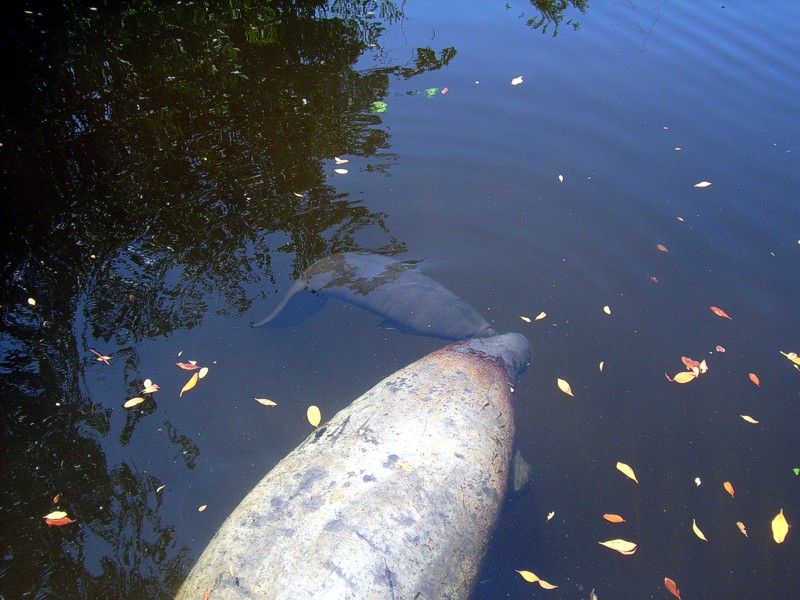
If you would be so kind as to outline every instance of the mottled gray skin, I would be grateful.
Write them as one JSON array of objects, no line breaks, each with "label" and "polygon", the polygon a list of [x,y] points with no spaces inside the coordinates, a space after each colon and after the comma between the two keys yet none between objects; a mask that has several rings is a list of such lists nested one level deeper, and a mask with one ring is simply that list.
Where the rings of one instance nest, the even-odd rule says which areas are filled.
[{"label": "mottled gray skin", "polygon": [[252,326],[263,326],[276,318],[294,295],[304,290],[315,291],[348,302],[384,318],[406,332],[451,340],[493,336],[498,334],[475,309],[441,284],[414,269],[411,265],[378,254],[340,253],[321,259],[306,270],[302,278],[295,282],[272,313]]},{"label": "mottled gray skin", "polygon": [[511,384],[530,362],[530,343],[519,334],[456,342],[390,375],[321,426],[262,479],[231,514],[208,545],[177,595],[177,600],[200,599],[208,589],[212,598],[255,598],[293,600],[311,598],[367,600],[401,599],[432,600],[468,598],[505,496],[514,435]]}]

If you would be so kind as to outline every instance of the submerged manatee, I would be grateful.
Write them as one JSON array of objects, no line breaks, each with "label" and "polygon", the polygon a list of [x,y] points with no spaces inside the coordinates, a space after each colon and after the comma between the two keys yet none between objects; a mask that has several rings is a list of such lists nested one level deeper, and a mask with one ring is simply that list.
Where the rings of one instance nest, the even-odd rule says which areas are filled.
[{"label": "submerged manatee", "polygon": [[318,292],[350,303],[374,313],[406,332],[452,340],[492,336],[497,334],[490,324],[471,306],[441,284],[414,269],[412,265],[377,254],[341,253],[326,257],[310,266],[292,286],[272,313],[252,326],[265,325],[277,317],[293,296],[304,290]]},{"label": "submerged manatee", "polygon": [[210,589],[210,598],[330,599],[445,599],[468,598],[506,493],[514,434],[511,385],[527,367],[532,353],[528,341],[521,334],[509,334],[454,343],[390,375],[314,432],[267,474],[232,512],[202,554],[176,597],[180,600],[199,599]]}]

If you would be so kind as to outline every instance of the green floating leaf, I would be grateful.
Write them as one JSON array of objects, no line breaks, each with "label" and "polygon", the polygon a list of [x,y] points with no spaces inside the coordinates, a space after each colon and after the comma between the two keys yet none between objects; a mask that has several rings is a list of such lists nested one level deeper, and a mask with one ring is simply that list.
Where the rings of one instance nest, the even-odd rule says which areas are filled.
[{"label": "green floating leaf", "polygon": [[388,106],[386,102],[380,101],[374,101],[371,106],[371,112],[376,113],[383,113],[387,110]]},{"label": "green floating leaf", "polygon": [[796,467],[792,469],[794,470],[793,471],[796,476],[799,475],[800,475],[800,467]]},{"label": "green floating leaf", "polygon": [[424,91],[429,98],[431,98],[435,96],[439,90],[439,88],[437,87],[432,87],[430,88],[426,88]]}]

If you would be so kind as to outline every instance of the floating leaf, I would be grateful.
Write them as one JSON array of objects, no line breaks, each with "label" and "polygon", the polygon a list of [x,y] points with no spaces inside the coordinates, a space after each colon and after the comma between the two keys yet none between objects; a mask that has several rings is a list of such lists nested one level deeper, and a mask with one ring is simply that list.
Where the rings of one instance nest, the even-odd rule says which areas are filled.
[{"label": "floating leaf", "polygon": [[29,305],[34,306],[36,305],[36,301],[34,298],[30,297],[26,300]]},{"label": "floating leaf", "polygon": [[535,320],[539,320],[543,319],[547,316],[546,312],[542,311],[535,317]]},{"label": "floating leaf", "polygon": [[46,519],[45,521],[47,525],[54,526],[63,526],[72,523],[77,522],[67,517],[63,517],[58,519]]},{"label": "floating leaf", "polygon": [[110,356],[106,356],[102,354],[96,350],[92,348],[89,348],[91,352],[97,356],[96,360],[99,361],[103,362],[104,364],[109,365],[109,360],[113,358]]},{"label": "floating leaf", "polygon": [[717,352],[723,353],[726,352],[726,349],[722,346],[721,345],[717,345],[715,348]]},{"label": "floating leaf", "polygon": [[749,537],[745,526],[743,522],[737,522],[736,524],[741,533],[746,537]]},{"label": "floating leaf", "polygon": [[781,508],[779,514],[775,516],[771,523],[773,536],[776,543],[783,543],[788,533],[789,525],[785,517],[782,509]]},{"label": "floating leaf", "polygon": [[349,159],[343,159],[339,157],[334,157],[334,161],[336,165],[346,164],[350,162]]},{"label": "floating leaf", "polygon": [[199,379],[199,373],[194,373],[181,390],[179,394],[181,398],[183,393],[190,390],[195,387]]},{"label": "floating leaf", "polygon": [[608,513],[603,515],[603,518],[608,521],[612,523],[621,523],[626,522],[624,518],[622,516],[615,514],[610,514]]},{"label": "floating leaf", "polygon": [[670,380],[680,384],[684,384],[696,379],[697,375],[693,372],[689,371],[683,371],[677,374]]},{"label": "floating leaf", "polygon": [[710,309],[715,314],[720,317],[725,318],[732,320],[732,319],[725,311],[720,308],[715,306],[711,306]]},{"label": "floating leaf", "polygon": [[341,175],[347,174],[349,172],[347,169],[341,168],[340,168],[333,169],[334,172]]},{"label": "floating leaf", "polygon": [[563,183],[564,179],[563,175],[559,174],[558,177],[560,183]]},{"label": "floating leaf", "polygon": [[158,487],[157,487],[155,491],[157,493],[158,493],[163,490],[166,486],[167,485],[162,485]]},{"label": "floating leaf", "polygon": [[753,424],[757,424],[760,422],[759,421],[748,415],[740,415],[741,418],[747,422]]},{"label": "floating leaf", "polygon": [[558,587],[543,580],[533,573],[532,572],[523,570],[524,571],[517,570],[518,573],[527,581],[532,583],[537,582],[544,589],[549,589],[547,590],[555,589]]},{"label": "floating leaf", "polygon": [[685,356],[681,356],[681,359],[684,365],[689,369],[699,368],[700,364],[700,362]]},{"label": "floating leaf", "polygon": [[145,379],[143,383],[144,389],[140,392],[143,394],[151,394],[159,390],[159,386],[155,384],[149,379]]},{"label": "floating leaf", "polygon": [[723,484],[724,489],[733,497],[735,496],[735,493],[733,485],[728,481],[725,481]]},{"label": "floating leaf", "polygon": [[254,398],[256,401],[263,405],[268,406],[275,406],[278,404],[277,403],[271,400],[264,398]]},{"label": "floating leaf", "polygon": [[566,381],[557,377],[557,386],[562,392],[566,394],[574,397],[570,384]]},{"label": "floating leaf", "polygon": [[760,387],[760,381],[758,377],[755,373],[749,373],[749,378],[755,385]]},{"label": "floating leaf", "polygon": [[371,112],[376,113],[383,113],[387,110],[388,106],[386,102],[380,101],[374,101],[371,105]]},{"label": "floating leaf", "polygon": [[515,86],[520,84],[523,83],[523,76],[519,76],[514,78],[511,80],[511,85],[513,85]]},{"label": "floating leaf", "polygon": [[639,483],[633,470],[630,466],[626,464],[621,462],[616,462],[616,468],[625,475],[634,481],[638,484]]},{"label": "floating leaf", "polygon": [[413,467],[404,461],[398,460],[395,464],[402,469],[409,472],[413,470]]},{"label": "floating leaf", "polygon": [[694,481],[697,487],[698,485],[698,487],[702,484],[701,479],[698,475],[698,477],[696,477]]},{"label": "floating leaf", "polygon": [[667,590],[674,596],[680,600],[681,599],[680,592],[675,581],[669,578],[664,578],[664,584]]},{"label": "floating leaf", "polygon": [[124,408],[131,408],[145,401],[145,398],[141,397],[135,397],[126,401],[123,405]]},{"label": "floating leaf", "polygon": [[787,352],[780,351],[780,354],[784,356],[789,360],[795,364],[800,366],[800,357],[798,357],[797,353],[793,352],[785,353]]},{"label": "floating leaf", "polygon": [[712,185],[711,182],[705,181],[701,181],[697,183],[692,187],[699,188],[704,188],[708,187]]},{"label": "floating leaf", "polygon": [[796,476],[800,475],[800,467],[796,467],[792,469],[793,471]]},{"label": "floating leaf", "polygon": [[616,551],[624,555],[631,555],[637,550],[637,544],[621,539],[616,539],[603,542],[599,542],[599,544]]},{"label": "floating leaf", "polygon": [[198,378],[201,379],[205,377],[208,373],[209,372],[209,368],[207,367],[203,367],[199,370],[198,374]]},{"label": "floating leaf", "polygon": [[611,310],[609,306],[607,305],[603,307],[603,311],[608,315],[612,314],[611,313]]},{"label": "floating leaf", "polygon": [[604,361],[600,361],[598,367],[600,372],[602,373],[604,368]]},{"label": "floating leaf", "polygon": [[198,365],[192,362],[179,362],[175,364],[182,369],[187,370],[196,370],[200,368]]},{"label": "floating leaf", "polygon": [[695,519],[693,519],[692,526],[693,531],[697,537],[704,541],[708,541],[707,539],[703,533],[699,528],[696,523]]},{"label": "floating leaf", "polygon": [[527,323],[531,323],[532,321],[532,319],[526,316],[519,316],[520,319]]},{"label": "floating leaf", "polygon": [[551,511],[547,514],[546,518],[546,522],[547,521],[551,520],[554,516],[555,515],[555,511]]},{"label": "floating leaf", "polygon": [[320,424],[321,420],[321,413],[319,408],[314,405],[310,405],[307,410],[307,418],[309,422],[312,426],[316,427]]},{"label": "floating leaf", "polygon": [[669,252],[668,248],[665,245],[661,244],[657,244],[656,248],[660,251],[667,253]]},{"label": "floating leaf", "polygon": [[206,510],[207,506],[206,504],[205,504],[198,507],[198,512],[202,512]]},{"label": "floating leaf", "polygon": [[63,518],[67,516],[67,513],[63,511],[54,511],[49,513],[42,518],[47,519],[51,519],[55,520]]},{"label": "floating leaf", "polygon": [[53,504],[58,504],[58,503],[60,500],[60,494],[57,494],[52,498]]}]

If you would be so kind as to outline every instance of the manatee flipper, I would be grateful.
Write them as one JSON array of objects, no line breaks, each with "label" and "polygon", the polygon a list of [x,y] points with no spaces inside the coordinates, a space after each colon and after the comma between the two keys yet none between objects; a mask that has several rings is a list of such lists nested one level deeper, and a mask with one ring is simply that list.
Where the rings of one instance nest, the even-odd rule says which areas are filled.
[{"label": "manatee flipper", "polygon": [[293,296],[306,289],[306,282],[302,279],[301,279],[294,282],[281,301],[273,311],[268,316],[261,320],[250,324],[253,328],[262,326],[268,323],[277,317],[289,302]]}]

